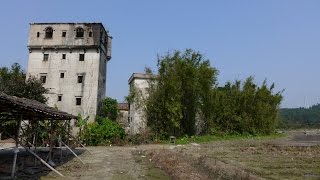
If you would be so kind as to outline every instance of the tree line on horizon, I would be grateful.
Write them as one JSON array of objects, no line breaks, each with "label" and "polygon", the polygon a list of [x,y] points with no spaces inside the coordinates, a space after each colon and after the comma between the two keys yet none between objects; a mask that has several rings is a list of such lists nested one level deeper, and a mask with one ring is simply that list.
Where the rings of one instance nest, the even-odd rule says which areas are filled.
[{"label": "tree line on horizon", "polygon": [[280,115],[281,123],[280,127],[287,129],[308,128],[320,128],[320,104],[317,104],[307,108],[299,107],[301,108],[282,108],[279,113]]}]

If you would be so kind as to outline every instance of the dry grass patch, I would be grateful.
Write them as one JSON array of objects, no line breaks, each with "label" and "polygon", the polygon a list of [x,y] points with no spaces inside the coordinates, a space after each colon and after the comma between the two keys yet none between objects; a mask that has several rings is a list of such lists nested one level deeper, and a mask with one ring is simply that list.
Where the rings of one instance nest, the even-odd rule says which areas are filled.
[{"label": "dry grass patch", "polygon": [[[240,175],[245,179],[254,179],[260,177],[268,179],[320,179],[320,145],[312,146],[295,146],[277,145],[271,140],[237,140],[239,141],[220,142],[201,145],[201,148],[196,149],[191,146],[187,148],[183,148],[179,150],[186,158],[191,157],[198,158],[202,156],[204,160],[201,166],[205,166],[213,171],[218,171],[218,166],[223,167],[228,170],[227,172],[221,171],[228,177],[235,177]],[[217,162],[221,163],[217,166]]]}]

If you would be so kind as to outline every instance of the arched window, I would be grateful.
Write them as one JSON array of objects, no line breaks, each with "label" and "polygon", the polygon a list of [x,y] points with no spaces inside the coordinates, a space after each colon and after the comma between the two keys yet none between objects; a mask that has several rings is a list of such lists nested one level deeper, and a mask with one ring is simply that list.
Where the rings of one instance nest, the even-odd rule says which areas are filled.
[{"label": "arched window", "polygon": [[77,28],[76,29],[76,37],[83,37],[84,36],[84,32],[83,28],[79,27]]},{"label": "arched window", "polygon": [[52,38],[53,34],[53,30],[52,27],[47,27],[45,30],[45,38]]}]

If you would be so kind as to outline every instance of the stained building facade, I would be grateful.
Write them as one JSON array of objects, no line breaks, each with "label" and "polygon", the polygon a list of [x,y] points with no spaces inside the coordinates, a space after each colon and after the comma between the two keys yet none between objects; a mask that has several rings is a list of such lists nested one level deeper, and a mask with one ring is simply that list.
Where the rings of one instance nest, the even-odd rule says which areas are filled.
[{"label": "stained building facade", "polygon": [[146,115],[144,110],[143,103],[139,102],[140,101],[145,101],[148,97],[148,93],[147,89],[149,86],[149,82],[150,80],[155,78],[155,75],[139,73],[133,73],[131,77],[130,77],[128,81],[129,87],[131,93],[135,93],[136,98],[132,101],[134,102],[129,103],[129,120],[128,118],[129,126],[129,133],[132,134],[137,134],[142,133],[146,130],[147,124]]},{"label": "stained building facade", "polygon": [[48,98],[48,106],[56,107],[60,110],[76,115],[80,114],[84,117],[88,117],[92,121],[95,117],[100,107],[102,98],[105,98],[106,86],[107,63],[111,58],[111,48],[112,38],[101,23],[31,23],[30,27],[28,45],[29,52],[28,65],[28,74],[35,76],[42,80],[45,88],[49,89],[49,93],[44,95]]}]

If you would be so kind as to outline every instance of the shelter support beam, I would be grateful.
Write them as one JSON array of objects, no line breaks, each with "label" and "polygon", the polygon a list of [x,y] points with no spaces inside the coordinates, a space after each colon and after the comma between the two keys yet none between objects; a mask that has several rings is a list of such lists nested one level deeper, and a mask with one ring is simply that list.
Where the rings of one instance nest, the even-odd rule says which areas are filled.
[{"label": "shelter support beam", "polygon": [[76,157],[84,164],[85,164],[77,154],[73,151],[72,150],[69,146],[68,146],[62,141],[61,141],[64,146]]},{"label": "shelter support beam", "polygon": [[12,167],[11,178],[14,178],[15,177],[16,167],[17,157],[19,150],[18,148],[19,144],[19,138],[20,128],[23,117],[24,116],[20,115],[20,119],[17,122],[16,134],[15,139],[15,143],[14,156],[13,165]]}]

